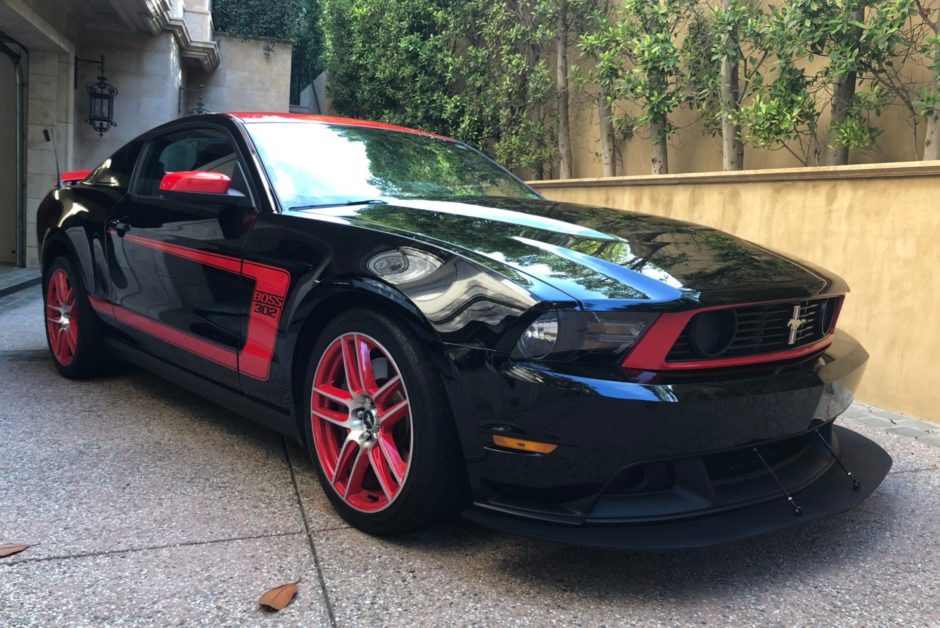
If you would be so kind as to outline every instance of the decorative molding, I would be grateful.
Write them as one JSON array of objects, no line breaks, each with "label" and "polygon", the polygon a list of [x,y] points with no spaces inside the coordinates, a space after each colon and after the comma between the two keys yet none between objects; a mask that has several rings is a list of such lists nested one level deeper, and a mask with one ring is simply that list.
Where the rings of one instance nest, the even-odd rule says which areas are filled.
[{"label": "decorative molding", "polygon": [[218,42],[214,41],[206,42],[192,40],[188,29],[184,21],[178,18],[171,18],[164,29],[173,33],[180,48],[180,55],[185,58],[193,59],[199,62],[203,70],[208,73],[213,71],[220,64],[220,48]]},{"label": "decorative molding", "polygon": [[156,36],[163,30],[165,25],[171,17],[172,6],[170,0],[146,0],[146,26],[151,35]]},{"label": "decorative molding", "polygon": [[164,31],[172,32],[180,49],[181,57],[197,61],[205,72],[210,73],[220,64],[220,48],[217,41],[194,41],[184,20],[171,15],[171,3],[167,0],[147,0],[147,6],[150,17],[149,29],[155,34]]},{"label": "decorative molding", "polygon": [[940,176],[940,161],[906,162],[836,166],[790,168],[662,175],[623,176],[616,177],[528,181],[533,187],[541,189],[594,187],[720,184],[726,184],[844,179],[865,179]]}]

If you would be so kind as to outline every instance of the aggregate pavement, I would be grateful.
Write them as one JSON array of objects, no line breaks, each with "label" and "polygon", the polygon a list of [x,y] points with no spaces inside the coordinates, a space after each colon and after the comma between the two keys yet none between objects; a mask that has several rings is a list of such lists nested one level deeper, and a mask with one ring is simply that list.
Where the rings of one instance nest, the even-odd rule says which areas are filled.
[{"label": "aggregate pavement", "polygon": [[[45,349],[40,292],[34,287],[0,299],[0,543],[26,543],[30,549],[0,561],[0,624],[11,626],[162,625],[260,626],[449,625],[841,625],[940,626],[940,426],[857,403],[839,421],[879,442],[896,460],[883,485],[857,509],[846,514],[724,547],[660,554],[629,554],[559,546],[507,535],[461,521],[394,538],[373,538],[351,528],[331,510],[304,451],[280,436],[140,370],[129,368],[100,380],[73,383],[58,376]],[[278,614],[262,611],[256,602],[265,589],[300,579],[295,602]]]}]

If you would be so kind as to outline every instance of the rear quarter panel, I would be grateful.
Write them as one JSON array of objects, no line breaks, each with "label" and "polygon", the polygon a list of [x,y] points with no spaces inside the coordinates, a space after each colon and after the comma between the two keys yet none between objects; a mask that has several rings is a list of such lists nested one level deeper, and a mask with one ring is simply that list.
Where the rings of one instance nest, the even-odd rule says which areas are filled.
[{"label": "rear quarter panel", "polygon": [[77,263],[86,289],[90,294],[103,298],[108,298],[108,277],[106,256],[105,225],[109,211],[124,193],[114,188],[102,188],[80,184],[72,187],[52,190],[41,203],[37,213],[37,239],[43,268],[54,257],[67,251]]}]

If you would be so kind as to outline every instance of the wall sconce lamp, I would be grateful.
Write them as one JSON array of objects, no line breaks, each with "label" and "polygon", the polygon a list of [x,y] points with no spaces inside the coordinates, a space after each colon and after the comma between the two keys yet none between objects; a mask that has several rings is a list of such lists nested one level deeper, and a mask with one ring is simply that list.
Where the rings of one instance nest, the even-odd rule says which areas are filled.
[{"label": "wall sconce lamp", "polygon": [[89,83],[85,86],[89,97],[89,114],[87,121],[100,136],[118,124],[114,120],[114,99],[119,91],[107,82],[104,68],[105,58],[102,54],[100,60],[83,59],[78,57],[75,58],[75,85],[77,90],[79,65],[84,64],[95,64],[100,66],[100,73],[96,82]]},{"label": "wall sconce lamp", "polygon": [[178,105],[178,114],[181,114],[183,110],[184,92],[198,92],[199,94],[197,104],[193,107],[187,109],[187,113],[191,115],[200,115],[208,113],[211,113],[211,111],[204,102],[204,93],[205,86],[204,84],[200,84],[198,89],[196,88],[179,87]]}]

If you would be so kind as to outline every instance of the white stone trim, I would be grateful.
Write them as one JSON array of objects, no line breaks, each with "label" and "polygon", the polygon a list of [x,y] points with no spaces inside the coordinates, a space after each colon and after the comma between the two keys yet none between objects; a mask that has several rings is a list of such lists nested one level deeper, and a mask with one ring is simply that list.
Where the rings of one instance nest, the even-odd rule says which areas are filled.
[{"label": "white stone trim", "polygon": [[194,41],[183,18],[172,16],[172,6],[169,0],[147,0],[147,7],[151,19],[148,25],[152,33],[156,34],[163,30],[171,32],[174,36],[179,47],[181,57],[197,60],[205,72],[210,73],[220,64],[219,44],[215,41]]}]

